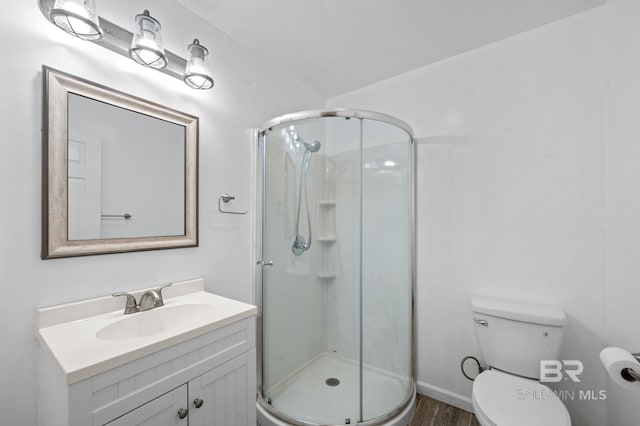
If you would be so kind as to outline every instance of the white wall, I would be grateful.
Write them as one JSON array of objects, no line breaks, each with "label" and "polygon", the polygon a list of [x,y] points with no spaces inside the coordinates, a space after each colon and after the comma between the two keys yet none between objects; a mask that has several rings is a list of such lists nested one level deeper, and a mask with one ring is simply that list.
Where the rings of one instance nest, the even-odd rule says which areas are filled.
[{"label": "white wall", "polygon": [[[418,138],[417,209],[417,297],[416,301],[417,377],[420,390],[469,409],[471,383],[460,374],[459,363],[463,355],[480,354],[474,336],[469,301],[473,294],[500,296],[560,306],[568,313],[569,321],[561,359],[581,359],[585,365],[582,383],[572,386],[565,382],[561,388],[599,390],[605,386],[604,374],[597,357],[604,342],[606,316],[603,303],[605,295],[604,227],[605,215],[605,89],[604,80],[605,8],[598,8],[330,100],[328,106],[378,110],[398,117],[411,124]],[[566,401],[575,425],[605,425],[604,402]]]},{"label": "white wall", "polygon": [[[154,286],[165,282],[203,276],[209,290],[245,301],[252,298],[252,215],[240,216],[222,215],[217,212],[217,197],[225,191],[236,196],[234,208],[251,210],[253,175],[251,129],[274,116],[297,110],[316,108],[325,101],[301,85],[276,65],[261,63],[256,56],[175,2],[168,0],[149,2],[117,0],[98,3],[100,15],[122,26],[133,28],[133,17],[147,6],[163,26],[163,38],[169,51],[185,54],[186,46],[196,37],[209,48],[216,86],[212,91],[198,92],[188,88],[180,81],[140,66],[107,50],[69,36],[48,23],[41,14],[36,0],[13,3],[11,14],[3,14],[0,21],[4,59],[0,72],[0,112],[3,141],[0,145],[2,200],[0,211],[0,321],[2,325],[0,405],[3,409],[2,423],[9,425],[36,425],[36,348],[34,314],[37,307],[108,294],[115,291]],[[42,64],[196,115],[200,117],[200,248],[194,248],[40,261],[40,201]]]}]

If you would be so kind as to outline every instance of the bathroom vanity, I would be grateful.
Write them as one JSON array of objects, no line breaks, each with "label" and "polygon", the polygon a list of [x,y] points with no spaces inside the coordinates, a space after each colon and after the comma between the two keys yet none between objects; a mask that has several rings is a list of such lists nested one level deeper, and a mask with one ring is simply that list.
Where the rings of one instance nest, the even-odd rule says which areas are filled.
[{"label": "bathroom vanity", "polygon": [[[40,342],[39,367],[39,423],[43,426],[130,426],[143,424],[192,426],[217,425],[255,425],[256,376],[255,331],[256,307],[205,292],[202,279],[177,283],[164,290],[164,306],[127,315],[123,313],[124,299],[107,297],[37,310],[38,338]],[[145,290],[133,294],[138,298]]]}]

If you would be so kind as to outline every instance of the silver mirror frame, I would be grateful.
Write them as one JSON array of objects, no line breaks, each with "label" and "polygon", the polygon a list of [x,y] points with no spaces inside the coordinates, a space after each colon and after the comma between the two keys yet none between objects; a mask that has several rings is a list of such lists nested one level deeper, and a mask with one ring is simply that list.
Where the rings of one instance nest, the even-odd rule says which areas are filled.
[{"label": "silver mirror frame", "polygon": [[[41,259],[46,259],[114,253],[190,247],[198,247],[198,152],[199,118],[191,115],[58,71],[43,65],[42,179],[42,246]],[[73,93],[180,125],[185,127],[185,234],[176,236],[156,236],[150,237],[83,240],[68,240],[68,211],[67,207],[68,187],[67,143],[68,137],[68,93]]]}]

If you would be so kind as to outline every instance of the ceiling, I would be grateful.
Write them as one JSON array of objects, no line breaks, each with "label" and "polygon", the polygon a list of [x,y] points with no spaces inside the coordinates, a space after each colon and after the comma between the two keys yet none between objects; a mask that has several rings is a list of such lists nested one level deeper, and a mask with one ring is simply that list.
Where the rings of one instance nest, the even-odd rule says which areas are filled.
[{"label": "ceiling", "polygon": [[291,72],[299,80],[327,98],[332,97],[429,64],[603,4],[607,0],[267,0],[177,0],[268,61],[275,61]]}]

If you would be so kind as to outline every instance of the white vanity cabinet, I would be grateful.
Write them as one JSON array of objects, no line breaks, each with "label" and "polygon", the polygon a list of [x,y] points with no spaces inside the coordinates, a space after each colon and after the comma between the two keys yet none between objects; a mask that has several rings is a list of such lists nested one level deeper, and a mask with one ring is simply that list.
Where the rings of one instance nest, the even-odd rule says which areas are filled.
[{"label": "white vanity cabinet", "polygon": [[107,424],[109,426],[141,426],[145,425],[164,426],[178,426],[186,424],[189,420],[185,420],[189,412],[183,413],[188,402],[187,384],[180,387],[157,398],[130,412]]},{"label": "white vanity cabinet", "polygon": [[255,377],[255,372],[250,367],[250,358],[255,358],[254,350],[239,356],[183,385],[143,405],[107,424],[107,426],[141,426],[145,425],[162,426],[204,426],[255,425],[255,393],[249,376]]},{"label": "white vanity cabinet", "polygon": [[[49,307],[39,311],[44,326],[39,328],[40,350],[38,371],[39,379],[38,416],[40,426],[129,426],[142,425],[167,426],[256,426],[256,396],[255,307],[201,291],[183,295],[167,301],[166,306],[186,306],[190,309],[198,304],[210,303],[212,315],[195,320],[191,317],[175,331],[113,341],[96,339],[96,331],[118,321],[129,321],[141,312],[124,317],[120,312],[111,312],[79,320],[48,324]],[[68,310],[56,317],[71,317]],[[78,304],[72,304],[70,309],[78,310]]]},{"label": "white vanity cabinet", "polygon": [[[178,344],[73,384],[67,385],[60,376],[41,381],[41,386],[48,388],[41,391],[41,426],[126,426],[143,425],[166,426],[252,426],[256,424],[255,411],[256,368],[255,345],[255,318],[251,317],[231,324],[214,331]],[[179,410],[188,410],[185,418],[180,419]],[[55,366],[42,366],[51,374]],[[202,401],[200,407],[196,407],[196,400]],[[45,362],[48,354],[40,354]]]}]

